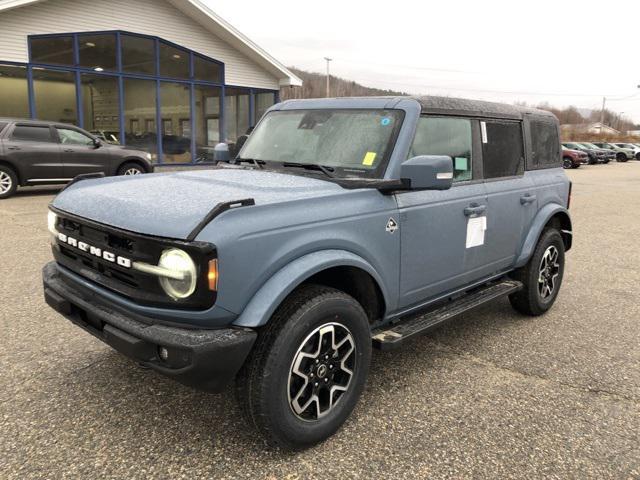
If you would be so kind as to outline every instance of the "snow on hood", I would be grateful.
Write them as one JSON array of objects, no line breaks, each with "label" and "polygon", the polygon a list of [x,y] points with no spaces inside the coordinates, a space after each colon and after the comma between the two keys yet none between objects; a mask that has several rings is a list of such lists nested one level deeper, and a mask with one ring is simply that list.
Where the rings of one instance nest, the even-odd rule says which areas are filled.
[{"label": "snow on hood", "polygon": [[138,233],[177,239],[186,239],[190,233],[216,205],[220,203],[253,198],[257,206],[331,195],[346,191],[337,184],[319,179],[281,173],[243,169],[220,168],[200,171],[188,171],[82,180],[60,193],[51,204],[57,209],[101,223]]}]

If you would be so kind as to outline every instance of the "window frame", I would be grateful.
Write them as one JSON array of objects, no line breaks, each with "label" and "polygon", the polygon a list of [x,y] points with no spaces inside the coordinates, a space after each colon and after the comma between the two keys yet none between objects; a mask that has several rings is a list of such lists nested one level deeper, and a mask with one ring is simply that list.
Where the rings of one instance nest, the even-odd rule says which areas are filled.
[{"label": "window frame", "polygon": [[[53,132],[51,124],[31,123],[21,122],[17,122],[12,125],[6,136],[6,140],[10,141],[25,142],[47,143],[57,144],[56,136],[55,132]],[[17,127],[25,127],[44,128],[48,129],[49,133],[49,141],[30,140],[22,139],[18,139],[14,138],[14,133]]]},{"label": "window frame", "polygon": [[483,182],[487,183],[491,182],[508,180],[519,179],[523,177],[527,170],[527,164],[528,148],[524,123],[522,120],[509,118],[491,117],[485,118],[478,118],[478,124],[480,128],[480,122],[494,122],[518,124],[520,125],[520,129],[522,144],[522,170],[520,174],[506,176],[487,178],[485,176],[485,169],[484,167],[485,163],[484,152],[482,148],[482,139],[480,139],[481,145],[481,151],[480,156],[482,160],[482,174]]},{"label": "window frame", "polygon": [[[482,146],[479,120],[475,117],[462,115],[449,114],[441,114],[421,113],[419,119],[422,118],[447,118],[467,120],[471,123],[471,144],[472,178],[469,180],[453,181],[452,188],[456,187],[481,183],[483,182]],[[411,142],[412,147],[417,131],[413,135]]]},{"label": "window frame", "polygon": [[[78,146],[91,147],[96,138],[88,132],[86,132],[81,129],[69,125],[57,124],[56,125],[52,125],[53,131],[58,144],[63,145]],[[78,144],[74,143],[70,144],[63,144],[62,139],[59,133],[59,129],[73,131],[90,139],[93,142],[89,144]]]}]

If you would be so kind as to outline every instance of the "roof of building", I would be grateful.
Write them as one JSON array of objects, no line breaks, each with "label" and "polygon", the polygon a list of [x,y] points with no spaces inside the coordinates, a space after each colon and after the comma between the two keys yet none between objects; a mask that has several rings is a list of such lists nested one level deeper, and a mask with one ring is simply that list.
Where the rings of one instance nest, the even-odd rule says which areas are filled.
[{"label": "roof of building", "polygon": [[[302,86],[302,80],[264,50],[209,8],[201,0],[167,0],[172,5],[200,24],[210,32],[233,46],[267,71],[278,78],[281,86]],[[0,0],[0,12],[42,2],[48,0]]]}]

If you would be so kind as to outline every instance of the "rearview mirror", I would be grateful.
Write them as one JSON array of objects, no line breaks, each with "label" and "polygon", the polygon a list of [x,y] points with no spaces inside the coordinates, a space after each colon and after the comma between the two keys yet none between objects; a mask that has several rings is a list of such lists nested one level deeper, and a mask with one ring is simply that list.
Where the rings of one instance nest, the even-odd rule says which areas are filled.
[{"label": "rearview mirror", "polygon": [[414,190],[424,189],[437,190],[445,190],[451,188],[453,181],[453,162],[451,157],[447,156],[425,155],[421,155],[406,160],[401,166],[400,176],[402,180],[408,184],[408,188]]}]

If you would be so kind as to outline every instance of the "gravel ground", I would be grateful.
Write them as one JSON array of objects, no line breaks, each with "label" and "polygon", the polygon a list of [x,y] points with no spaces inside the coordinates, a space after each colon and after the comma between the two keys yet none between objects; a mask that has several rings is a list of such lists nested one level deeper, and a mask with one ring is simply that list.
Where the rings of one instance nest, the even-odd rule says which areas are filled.
[{"label": "gravel ground", "polygon": [[323,444],[296,455],[268,449],[240,417],[231,390],[217,396],[199,393],[137,366],[54,313],[43,301],[39,269],[50,259],[45,209],[56,189],[24,189],[14,198],[0,202],[0,346],[0,478],[234,478],[271,479],[380,477],[385,478],[640,478],[640,313],[638,287],[640,276],[640,162],[584,167],[568,173],[573,182],[574,249],[568,253],[565,281],[556,306],[543,317],[531,319],[517,315],[504,300],[476,310],[393,353],[375,353],[367,389],[353,416],[339,433]]}]

